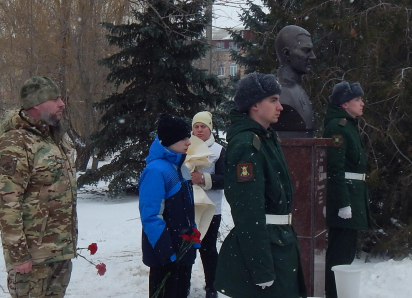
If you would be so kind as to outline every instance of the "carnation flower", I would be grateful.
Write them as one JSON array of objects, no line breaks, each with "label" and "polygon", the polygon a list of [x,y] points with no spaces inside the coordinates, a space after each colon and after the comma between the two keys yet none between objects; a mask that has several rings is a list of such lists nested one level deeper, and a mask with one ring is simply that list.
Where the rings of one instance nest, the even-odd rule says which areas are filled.
[{"label": "carnation flower", "polygon": [[191,238],[189,235],[184,234],[180,236],[185,240],[185,241],[190,242]]},{"label": "carnation flower", "polygon": [[91,255],[94,255],[97,251],[98,248],[96,243],[92,243],[88,246],[88,250],[89,250]]},{"label": "carnation flower", "polygon": [[[103,263],[98,264],[96,265],[95,263],[88,259],[79,252],[77,252],[77,256],[81,257],[92,265],[94,265],[98,272],[96,273],[98,274],[101,276],[103,276],[105,274],[106,270],[106,265]],[[94,255],[97,252],[98,248],[96,243],[92,243],[88,246],[87,251],[88,249],[90,251],[90,255]],[[77,248],[78,251],[82,251],[82,249],[87,249],[85,248]]]},{"label": "carnation flower", "polygon": [[200,231],[196,228],[192,228],[192,229],[194,232],[195,237],[200,238],[201,234]]},{"label": "carnation flower", "polygon": [[95,266],[95,267],[98,271],[97,273],[101,276],[103,276],[105,274],[106,270],[106,265],[103,263],[101,263]]}]

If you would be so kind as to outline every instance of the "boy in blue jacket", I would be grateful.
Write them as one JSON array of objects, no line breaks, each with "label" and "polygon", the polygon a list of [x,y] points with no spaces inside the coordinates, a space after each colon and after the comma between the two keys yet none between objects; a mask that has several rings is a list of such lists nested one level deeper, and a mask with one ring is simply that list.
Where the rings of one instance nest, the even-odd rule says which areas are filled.
[{"label": "boy in blue jacket", "polygon": [[[190,127],[180,118],[164,113],[159,119],[157,135],[149,150],[149,155],[146,159],[146,166],[139,180],[139,206],[143,230],[142,235],[142,241],[143,263],[150,267],[149,282],[149,297],[153,297],[166,275],[170,272],[167,282],[161,292],[168,298],[179,298],[186,297],[190,286],[190,272],[196,256],[195,245],[190,248],[180,260],[176,260],[183,242],[182,238],[183,234],[191,235],[195,226],[193,192],[190,172],[183,163],[185,159],[187,150],[191,143],[189,139],[191,135]],[[161,293],[158,297],[164,297]]]}]

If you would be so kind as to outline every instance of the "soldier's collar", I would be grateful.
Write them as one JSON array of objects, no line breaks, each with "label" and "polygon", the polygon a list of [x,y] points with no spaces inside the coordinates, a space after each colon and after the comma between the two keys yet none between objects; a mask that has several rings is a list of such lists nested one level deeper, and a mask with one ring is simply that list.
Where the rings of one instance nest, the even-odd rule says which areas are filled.
[{"label": "soldier's collar", "polygon": [[50,134],[49,125],[42,120],[40,119],[36,119],[31,116],[24,110],[20,110],[19,114],[21,118],[27,122],[30,126],[30,128],[35,130],[39,132],[42,136],[46,137]]},{"label": "soldier's collar", "polygon": [[59,125],[55,127],[56,126],[51,126],[44,121],[40,119],[36,119],[31,116],[24,110],[20,110],[19,114],[21,118],[27,122],[30,125],[28,129],[34,130],[41,134],[44,138],[45,137],[51,136],[57,144],[58,143],[59,143],[63,137],[63,136],[67,131],[67,126],[63,121],[59,123]]}]

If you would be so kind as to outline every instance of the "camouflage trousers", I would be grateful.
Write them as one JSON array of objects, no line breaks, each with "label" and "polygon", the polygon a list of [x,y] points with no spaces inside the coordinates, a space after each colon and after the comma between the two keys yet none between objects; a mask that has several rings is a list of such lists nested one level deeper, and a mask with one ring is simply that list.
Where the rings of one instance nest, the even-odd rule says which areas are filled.
[{"label": "camouflage trousers", "polygon": [[70,259],[65,261],[61,261],[39,265],[33,265],[32,271],[26,274],[17,273],[13,268],[8,273],[8,286],[9,292],[12,298],[60,298],[64,297],[67,287],[69,283],[72,270],[72,263]]}]

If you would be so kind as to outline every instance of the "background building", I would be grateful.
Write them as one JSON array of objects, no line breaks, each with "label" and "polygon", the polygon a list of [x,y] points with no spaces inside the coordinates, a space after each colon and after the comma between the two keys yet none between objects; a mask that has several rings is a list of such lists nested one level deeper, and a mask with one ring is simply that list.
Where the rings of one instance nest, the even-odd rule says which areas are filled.
[{"label": "background building", "polygon": [[[231,50],[240,51],[240,47],[236,44],[228,31],[224,29],[215,29],[212,33],[212,66],[211,72],[219,77],[223,79],[238,75],[239,74],[241,78],[245,73],[245,67],[240,65],[236,63],[231,56]],[[202,59],[196,62],[196,63],[199,68],[206,69],[205,62],[206,58],[202,58]],[[247,35],[243,38],[247,38],[246,36],[250,35],[248,31],[240,27],[233,30],[241,31],[243,35]]]},{"label": "background building", "polygon": [[[230,76],[236,76],[237,74],[244,75],[244,67],[240,67],[231,57],[231,50],[240,51],[240,49],[237,44],[236,45],[231,36],[227,30],[223,29],[213,30],[212,41],[212,72],[220,77],[224,78],[228,78]],[[239,31],[244,30],[238,27]]]}]

